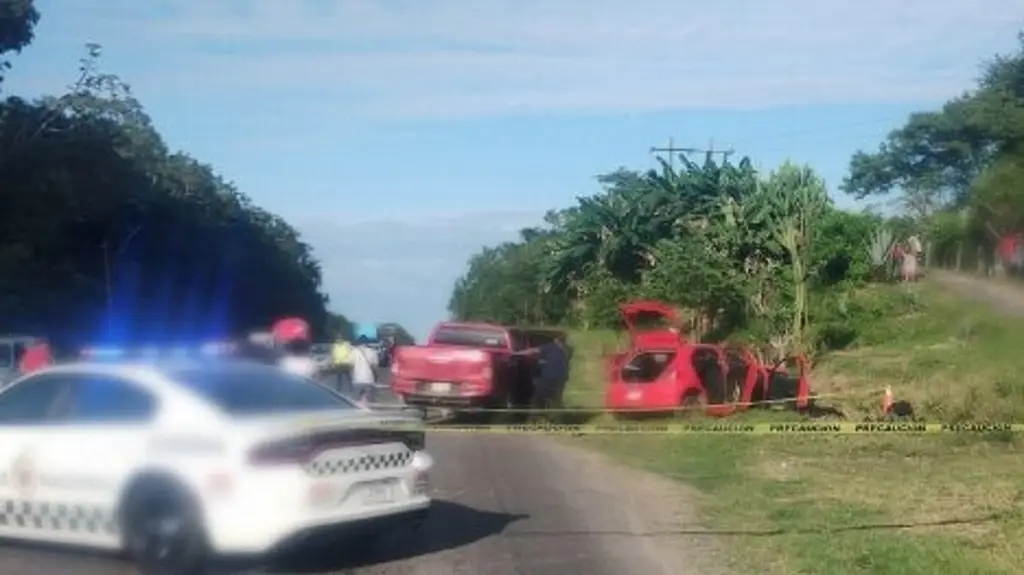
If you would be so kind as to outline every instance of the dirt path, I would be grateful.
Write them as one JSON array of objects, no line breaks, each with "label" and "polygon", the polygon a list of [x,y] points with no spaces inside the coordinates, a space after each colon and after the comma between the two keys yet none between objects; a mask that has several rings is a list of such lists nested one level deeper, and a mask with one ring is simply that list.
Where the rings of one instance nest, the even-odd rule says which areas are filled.
[{"label": "dirt path", "polygon": [[[691,494],[685,487],[670,480],[622,466],[600,455],[549,438],[525,436],[493,436],[433,433],[427,441],[439,467],[433,477],[437,501],[433,515],[419,533],[398,534],[360,557],[340,557],[338,552],[308,550],[286,564],[270,568],[238,566],[230,569],[236,573],[335,573],[351,575],[637,575],[717,575],[720,571],[701,568],[716,565],[710,539],[697,535]],[[132,574],[129,565],[110,559],[49,549],[7,546],[0,551],[0,571],[5,575],[60,573],[68,575]]]},{"label": "dirt path", "polygon": [[938,283],[963,296],[978,301],[985,301],[997,306],[1000,312],[1024,317],[1024,289],[997,281],[963,274],[934,269],[929,271],[929,280]]}]

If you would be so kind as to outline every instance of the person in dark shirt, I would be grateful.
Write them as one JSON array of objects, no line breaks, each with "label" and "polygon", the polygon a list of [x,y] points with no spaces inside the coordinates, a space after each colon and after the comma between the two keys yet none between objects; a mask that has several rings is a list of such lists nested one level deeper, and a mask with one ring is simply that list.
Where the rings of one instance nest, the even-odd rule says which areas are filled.
[{"label": "person in dark shirt", "polygon": [[565,335],[558,335],[551,341],[535,348],[524,350],[517,353],[534,357],[538,363],[534,385],[532,403],[533,408],[541,409],[553,407],[561,407],[563,394],[570,372],[570,365],[572,354],[572,349],[565,340]]}]

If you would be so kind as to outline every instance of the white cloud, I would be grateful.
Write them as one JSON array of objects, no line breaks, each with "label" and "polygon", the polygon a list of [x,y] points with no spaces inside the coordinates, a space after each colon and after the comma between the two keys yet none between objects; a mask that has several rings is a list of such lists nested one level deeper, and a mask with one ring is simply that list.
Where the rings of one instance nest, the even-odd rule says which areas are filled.
[{"label": "white cloud", "polygon": [[240,0],[202,3],[189,0],[138,3],[116,0],[101,7],[77,8],[78,27],[91,29],[92,37],[119,38],[106,43],[111,50],[129,50],[143,42],[154,57],[143,70],[128,74],[134,84],[151,93],[228,94],[244,89],[270,103],[302,94],[302,106],[321,105],[323,114],[337,117],[440,118],[528,111],[643,111],[690,107],[748,108],[812,103],[943,99],[960,91],[977,75],[978,62],[996,49],[1009,49],[1024,18],[1024,2],[1017,0],[797,0],[775,2],[740,0],[717,3],[671,0],[475,0],[319,0]]},{"label": "white cloud", "polygon": [[340,223],[334,218],[296,222],[296,227],[314,250],[324,269],[324,290],[332,299],[332,307],[357,321],[400,321],[416,335],[424,336],[433,324],[446,316],[446,307],[454,282],[465,270],[468,259],[482,247],[516,239],[520,228],[541,224],[543,213],[530,211],[496,211],[488,212],[440,215],[416,220]]}]

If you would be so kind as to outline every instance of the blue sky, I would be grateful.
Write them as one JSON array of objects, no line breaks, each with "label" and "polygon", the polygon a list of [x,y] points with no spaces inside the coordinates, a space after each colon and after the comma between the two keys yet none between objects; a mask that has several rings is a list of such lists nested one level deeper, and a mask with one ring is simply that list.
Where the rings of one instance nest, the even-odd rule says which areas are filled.
[{"label": "blue sky", "polygon": [[729,146],[768,169],[788,158],[814,165],[834,187],[841,179],[852,151],[873,147],[911,111],[933,107],[971,85],[984,58],[1014,49],[1017,30],[1024,26],[1024,1],[978,0],[734,0],[717,4],[687,0],[218,0],[205,3],[192,0],[36,0],[43,16],[36,41],[15,63],[4,90],[27,95],[56,92],[72,81],[86,41],[104,45],[104,68],[130,82],[170,145],[210,163],[261,205],[288,218],[317,250],[334,307],[357,320],[398,320],[420,336],[444,315],[450,288],[470,255],[482,246],[512,238],[519,227],[536,223],[546,209],[570,205],[576,196],[597,191],[594,176],[622,165],[643,169],[655,163],[648,150],[673,138],[678,146]]}]

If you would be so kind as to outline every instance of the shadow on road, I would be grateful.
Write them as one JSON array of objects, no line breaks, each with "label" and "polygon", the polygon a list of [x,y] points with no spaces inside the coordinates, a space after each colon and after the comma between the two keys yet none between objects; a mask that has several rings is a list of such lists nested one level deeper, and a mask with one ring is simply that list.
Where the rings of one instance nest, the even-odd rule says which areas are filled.
[{"label": "shadow on road", "polygon": [[[408,559],[464,546],[498,534],[514,522],[528,518],[527,515],[480,511],[451,501],[435,500],[429,518],[418,531],[399,531],[388,535],[368,548],[357,548],[341,543],[329,546],[295,548],[285,555],[270,560],[222,559],[211,566],[210,575],[233,575],[259,573],[284,574],[324,574]],[[0,564],[0,571],[6,575],[26,575],[37,572],[58,573],[100,573],[115,575],[137,573],[131,563],[114,554],[76,547],[0,539],[4,549]]]},{"label": "shadow on road", "polygon": [[406,559],[461,547],[500,533],[513,523],[529,517],[521,514],[509,514],[477,510],[451,501],[435,500],[428,518],[422,527],[415,531],[398,531],[383,538],[369,548],[354,548],[344,545],[321,546],[310,548],[299,548],[272,560],[264,567],[267,573],[317,574],[357,568]]}]

